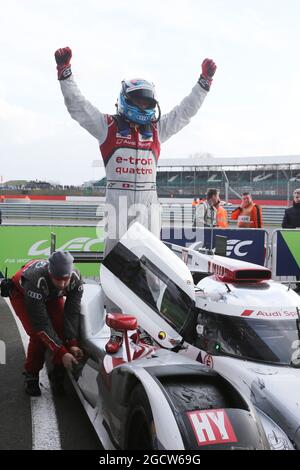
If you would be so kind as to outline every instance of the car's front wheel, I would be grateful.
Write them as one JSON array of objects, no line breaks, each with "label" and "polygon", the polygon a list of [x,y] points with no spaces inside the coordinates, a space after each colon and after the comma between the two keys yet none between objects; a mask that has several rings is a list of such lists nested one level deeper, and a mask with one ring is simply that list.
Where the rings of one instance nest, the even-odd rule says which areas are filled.
[{"label": "car's front wheel", "polygon": [[126,428],[126,441],[125,448],[129,450],[151,450],[155,449],[155,428],[151,409],[148,398],[142,385],[137,385],[134,389],[129,400],[129,410]]}]

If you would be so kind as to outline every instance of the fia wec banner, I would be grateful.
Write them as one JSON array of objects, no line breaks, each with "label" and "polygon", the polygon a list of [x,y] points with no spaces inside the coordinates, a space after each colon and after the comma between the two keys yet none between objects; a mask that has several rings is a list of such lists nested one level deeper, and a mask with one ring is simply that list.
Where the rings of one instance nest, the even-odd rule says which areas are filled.
[{"label": "fia wec banner", "polygon": [[[103,228],[90,226],[4,226],[0,227],[0,269],[3,273],[7,265],[9,276],[13,275],[20,267],[30,260],[47,258],[50,253],[50,244],[51,232],[56,233],[56,249],[76,251],[104,251]],[[214,234],[214,240],[216,233],[227,237],[227,256],[263,265],[265,253],[264,249],[265,231],[249,229],[237,230],[215,229]],[[162,240],[182,246],[189,246],[201,239],[209,248],[211,229],[197,229],[197,233],[192,229],[172,227],[162,229]],[[77,267],[85,277],[99,277],[99,264],[79,263]]]},{"label": "fia wec banner", "polygon": [[294,229],[292,230],[287,230],[277,231],[276,256],[276,276],[300,276],[300,230]]},{"label": "fia wec banner", "polygon": [[264,265],[265,259],[265,243],[266,231],[261,229],[213,229],[213,231],[209,228],[196,228],[196,229],[180,227],[163,227],[161,236],[162,240],[171,243],[192,248],[194,244],[201,242],[206,248],[215,247],[215,239],[216,235],[221,235],[227,237],[227,257],[241,260],[261,265]]},{"label": "fia wec banner", "polygon": [[[56,249],[75,251],[103,251],[103,230],[101,227],[85,226],[81,227],[79,226],[0,226],[0,270],[4,272],[6,266],[8,269],[8,276],[12,276],[19,268],[31,259],[43,259],[48,257],[50,253],[50,241],[52,232],[56,234]],[[90,277],[99,277],[99,264],[95,263],[79,263],[77,266],[83,276]]]}]

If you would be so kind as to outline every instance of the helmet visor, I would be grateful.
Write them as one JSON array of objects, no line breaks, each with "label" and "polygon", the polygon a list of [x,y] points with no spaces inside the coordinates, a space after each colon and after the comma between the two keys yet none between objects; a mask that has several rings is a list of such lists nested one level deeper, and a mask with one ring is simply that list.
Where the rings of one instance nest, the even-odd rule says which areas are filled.
[{"label": "helmet visor", "polygon": [[148,110],[149,109],[153,109],[156,107],[157,103],[156,99],[154,97],[153,91],[148,89],[138,89],[140,90],[135,90],[126,94],[126,98],[135,105],[140,106],[142,106],[146,104]]}]

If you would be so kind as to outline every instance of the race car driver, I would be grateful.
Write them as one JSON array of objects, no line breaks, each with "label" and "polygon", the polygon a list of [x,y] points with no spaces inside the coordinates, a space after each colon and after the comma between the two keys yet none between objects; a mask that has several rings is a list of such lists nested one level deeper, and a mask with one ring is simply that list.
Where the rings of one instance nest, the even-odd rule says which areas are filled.
[{"label": "race car driver", "polygon": [[[201,106],[210,88],[213,76],[216,70],[216,64],[210,59],[205,59],[202,64],[202,71],[199,79],[188,96],[184,98],[182,102],[167,114],[161,116],[159,104],[156,97],[154,85],[143,79],[123,80],[117,104],[117,113],[113,115],[102,113],[88,101],[84,97],[79,90],[73,78],[70,64],[72,53],[70,48],[66,47],[57,50],[55,54],[58,76],[65,103],[71,116],[94,137],[98,140],[107,175],[106,200],[107,226],[106,231],[105,255],[108,254],[128,228],[131,222],[137,220],[160,238],[160,211],[156,188],[156,167],[160,152],[160,144],[165,142],[189,123],[191,118],[195,115]],[[112,353],[117,352],[122,342],[122,338],[117,332],[112,331],[111,337],[106,346],[107,352]],[[112,311],[113,303],[106,301],[107,311]]]},{"label": "race car driver", "polygon": [[80,273],[73,265],[73,257],[69,252],[57,251],[52,253],[48,260],[32,260],[20,269],[12,278],[12,286],[9,297],[15,312],[29,337],[29,342],[25,366],[25,392],[33,397],[41,395],[39,383],[39,373],[43,366],[45,359],[45,353],[48,347],[52,354],[53,369],[49,376],[53,392],[58,395],[64,393],[63,386],[65,368],[70,368],[82,358],[84,352],[78,347],[79,321],[83,284]]}]

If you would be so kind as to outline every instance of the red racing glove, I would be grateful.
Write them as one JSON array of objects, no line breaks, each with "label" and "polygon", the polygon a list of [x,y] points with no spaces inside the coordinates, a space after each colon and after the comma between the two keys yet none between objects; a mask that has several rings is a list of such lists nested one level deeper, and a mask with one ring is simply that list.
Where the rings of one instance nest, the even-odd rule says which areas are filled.
[{"label": "red racing glove", "polygon": [[214,75],[217,68],[217,67],[213,60],[207,58],[203,61],[202,66],[202,72],[199,79],[198,83],[199,83],[201,87],[207,91],[209,91],[212,83],[212,78]]},{"label": "red racing glove", "polygon": [[72,57],[72,52],[70,48],[68,47],[64,47],[66,48],[61,48],[56,51],[55,54],[55,59],[57,64],[58,80],[64,80],[71,76],[72,74],[71,66],[70,61]]}]

